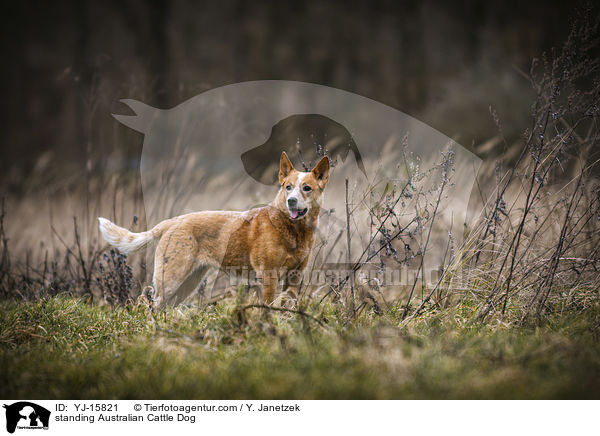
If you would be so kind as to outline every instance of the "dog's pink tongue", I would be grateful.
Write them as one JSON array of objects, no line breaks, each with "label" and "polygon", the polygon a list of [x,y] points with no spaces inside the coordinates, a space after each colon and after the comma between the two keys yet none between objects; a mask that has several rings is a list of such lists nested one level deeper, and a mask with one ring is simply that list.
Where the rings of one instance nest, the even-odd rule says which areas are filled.
[{"label": "dog's pink tongue", "polygon": [[299,211],[294,210],[290,210],[290,215],[292,219],[294,219],[298,217],[299,213]]}]

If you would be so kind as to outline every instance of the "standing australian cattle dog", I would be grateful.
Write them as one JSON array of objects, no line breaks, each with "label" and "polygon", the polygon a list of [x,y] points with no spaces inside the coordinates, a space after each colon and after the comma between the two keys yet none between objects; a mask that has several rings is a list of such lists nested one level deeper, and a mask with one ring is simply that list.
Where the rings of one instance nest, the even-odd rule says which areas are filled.
[{"label": "standing australian cattle dog", "polygon": [[125,254],[139,250],[154,241],[158,241],[154,259],[153,285],[156,294],[155,304],[159,306],[180,304],[195,289],[208,269],[212,267],[254,270],[262,282],[262,301],[268,304],[272,303],[280,278],[291,272],[300,272],[305,268],[313,246],[322,200],[322,195],[329,178],[330,163],[328,157],[324,156],[310,172],[296,171],[285,152],[281,155],[279,177],[280,189],[272,204],[242,212],[220,211],[205,211],[188,214],[165,220],[146,232],[134,233],[118,226],[104,218],[99,218],[99,228],[105,240]]}]

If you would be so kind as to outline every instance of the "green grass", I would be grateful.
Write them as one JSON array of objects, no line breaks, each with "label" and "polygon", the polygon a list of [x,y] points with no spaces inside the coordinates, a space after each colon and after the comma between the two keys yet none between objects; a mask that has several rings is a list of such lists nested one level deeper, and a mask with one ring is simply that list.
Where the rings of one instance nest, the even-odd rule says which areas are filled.
[{"label": "green grass", "polygon": [[30,303],[0,303],[0,391],[2,398],[58,399],[63,398],[174,398],[230,399],[237,398],[357,399],[386,398],[600,398],[600,310],[590,309],[578,314],[550,315],[543,327],[525,327],[495,320],[485,325],[469,325],[473,307],[466,303],[447,311],[429,312],[416,318],[407,327],[399,328],[401,310],[393,307],[380,316],[366,311],[350,323],[341,309],[333,304],[320,308],[327,323],[324,328],[295,314],[249,309],[242,324],[237,314],[236,300],[232,299],[204,308],[181,308],[153,316],[142,304],[116,308],[94,306],[81,300],[67,297],[53,297]]}]

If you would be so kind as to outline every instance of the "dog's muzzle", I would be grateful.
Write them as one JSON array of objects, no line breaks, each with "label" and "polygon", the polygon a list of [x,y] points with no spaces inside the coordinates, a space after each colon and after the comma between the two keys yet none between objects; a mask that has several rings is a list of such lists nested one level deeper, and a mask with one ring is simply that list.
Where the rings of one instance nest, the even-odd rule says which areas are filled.
[{"label": "dog's muzzle", "polygon": [[294,219],[298,219],[307,214],[308,208],[299,209],[294,207],[294,208],[288,206],[288,210],[291,218]]},{"label": "dog's muzzle", "polygon": [[287,205],[290,216],[293,219],[297,219],[302,217],[307,214],[308,208],[298,207],[298,202],[297,198],[293,197],[289,197],[287,201]]}]

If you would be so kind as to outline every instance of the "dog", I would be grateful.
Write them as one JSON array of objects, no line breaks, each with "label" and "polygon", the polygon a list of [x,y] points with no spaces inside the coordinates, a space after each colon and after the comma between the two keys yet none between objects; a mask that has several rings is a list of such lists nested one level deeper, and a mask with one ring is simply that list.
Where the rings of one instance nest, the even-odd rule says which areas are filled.
[{"label": "dog", "polygon": [[103,217],[98,218],[100,231],[105,240],[125,255],[141,249],[154,241],[158,241],[154,257],[153,287],[155,294],[153,298],[155,306],[176,305],[184,301],[194,290],[210,268],[253,270],[262,285],[261,299],[264,304],[272,304],[281,278],[302,272],[306,266],[314,244],[324,190],[329,180],[330,160],[325,155],[310,172],[297,171],[284,151],[280,159],[279,180],[280,188],[275,198],[269,205],[241,212],[225,211],[204,211],[187,214],[162,221],[146,232],[134,233],[113,223]]}]

